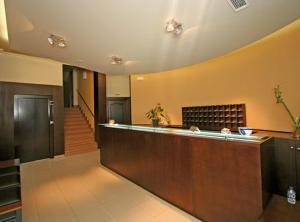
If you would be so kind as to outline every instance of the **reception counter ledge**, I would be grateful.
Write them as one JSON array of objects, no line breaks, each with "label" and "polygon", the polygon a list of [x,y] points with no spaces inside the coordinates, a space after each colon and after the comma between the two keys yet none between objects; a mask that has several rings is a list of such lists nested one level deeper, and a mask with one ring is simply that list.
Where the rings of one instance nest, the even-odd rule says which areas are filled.
[{"label": "reception counter ledge", "polygon": [[122,125],[99,124],[99,145],[101,149],[101,163],[108,168],[125,177],[156,195],[204,221],[215,222],[240,222],[256,222],[262,214],[263,210],[271,196],[271,173],[273,153],[273,144],[270,138],[262,136],[254,136],[226,135],[216,132],[203,131],[199,132],[192,132],[188,130]]}]

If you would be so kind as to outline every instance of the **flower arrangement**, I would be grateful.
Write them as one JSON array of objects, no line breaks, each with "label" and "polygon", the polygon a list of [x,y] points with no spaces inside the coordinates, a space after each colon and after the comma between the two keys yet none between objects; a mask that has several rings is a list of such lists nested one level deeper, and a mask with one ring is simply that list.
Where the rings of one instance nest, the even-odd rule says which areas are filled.
[{"label": "flower arrangement", "polygon": [[299,138],[300,134],[300,116],[296,116],[295,118],[284,101],[282,97],[282,92],[280,91],[280,87],[278,84],[274,89],[275,99],[276,97],[276,102],[277,104],[281,103],[284,107],[291,119],[293,123],[294,130],[293,135],[294,137]]}]

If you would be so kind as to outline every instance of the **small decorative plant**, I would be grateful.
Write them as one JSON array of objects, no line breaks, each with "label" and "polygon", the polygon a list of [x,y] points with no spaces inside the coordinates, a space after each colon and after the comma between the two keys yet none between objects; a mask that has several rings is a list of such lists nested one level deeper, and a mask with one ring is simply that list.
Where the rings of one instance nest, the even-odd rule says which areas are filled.
[{"label": "small decorative plant", "polygon": [[294,130],[293,135],[294,137],[299,138],[300,134],[300,116],[296,116],[295,118],[284,101],[282,97],[282,92],[280,91],[280,87],[278,84],[274,89],[275,99],[276,97],[276,103],[281,103],[284,107],[288,113],[293,123]]},{"label": "small decorative plant", "polygon": [[146,117],[151,120],[152,120],[152,125],[154,126],[158,126],[161,121],[166,119],[165,115],[164,114],[164,109],[162,108],[160,103],[156,103],[158,104],[153,108],[151,109],[146,113]]}]

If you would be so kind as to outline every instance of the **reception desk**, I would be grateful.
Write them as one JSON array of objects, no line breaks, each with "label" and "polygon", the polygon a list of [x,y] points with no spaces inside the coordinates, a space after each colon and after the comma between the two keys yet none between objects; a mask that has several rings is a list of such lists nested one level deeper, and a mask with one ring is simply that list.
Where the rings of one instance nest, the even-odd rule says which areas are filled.
[{"label": "reception desk", "polygon": [[250,222],[257,221],[261,215],[271,195],[271,182],[270,173],[272,166],[273,146],[271,138],[260,136],[243,136],[235,134],[227,135],[216,132],[205,131],[195,132],[187,130],[124,125],[116,125],[100,124],[99,129],[99,137],[101,152],[101,163],[105,166],[158,196],[191,214],[205,221],[214,222],[229,222],[233,221]]}]

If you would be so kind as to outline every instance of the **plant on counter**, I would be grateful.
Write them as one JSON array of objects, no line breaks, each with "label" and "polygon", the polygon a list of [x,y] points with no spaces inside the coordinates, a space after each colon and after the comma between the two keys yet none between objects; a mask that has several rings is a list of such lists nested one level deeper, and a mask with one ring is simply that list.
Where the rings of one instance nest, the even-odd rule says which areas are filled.
[{"label": "plant on counter", "polygon": [[280,91],[280,87],[278,84],[274,89],[275,96],[276,100],[276,103],[281,103],[284,107],[288,113],[293,123],[294,130],[293,135],[294,137],[299,138],[300,134],[300,116],[296,116],[295,118],[284,101],[282,97],[282,92]]},{"label": "plant on counter", "polygon": [[156,103],[158,104],[153,108],[149,110],[146,114],[146,117],[151,120],[152,120],[152,125],[154,126],[158,126],[159,124],[162,120],[166,120],[166,117],[164,113],[164,109],[162,108],[160,103]]}]

